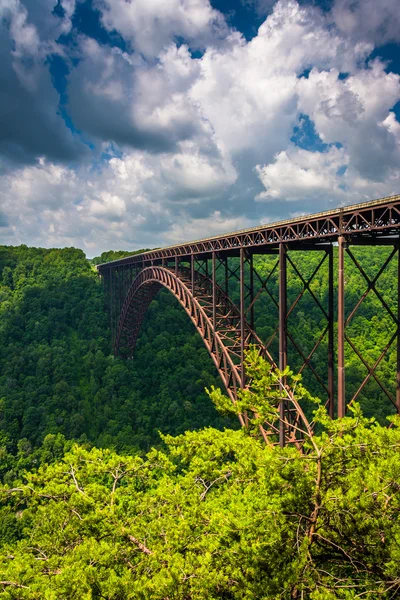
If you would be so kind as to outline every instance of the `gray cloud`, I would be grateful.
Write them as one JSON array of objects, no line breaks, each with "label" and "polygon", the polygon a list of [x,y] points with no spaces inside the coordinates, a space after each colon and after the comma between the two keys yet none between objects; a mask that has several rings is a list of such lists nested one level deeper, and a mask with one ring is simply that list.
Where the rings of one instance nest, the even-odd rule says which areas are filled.
[{"label": "gray cloud", "polygon": [[132,3],[121,0],[95,0],[95,6],[100,10],[103,26],[110,31],[116,30],[140,53],[149,58],[157,57],[172,41],[178,38],[186,40],[193,49],[203,49],[225,39],[229,31],[222,13],[212,8],[209,0],[152,0],[150,4],[148,0],[136,0]]},{"label": "gray cloud", "polygon": [[6,11],[0,25],[0,155],[7,161],[18,163],[31,163],[41,156],[57,161],[70,161],[80,158],[86,151],[85,146],[74,137],[59,114],[59,96],[52,84],[51,77],[43,55],[38,47],[40,43],[35,28],[26,22],[27,14],[19,4],[13,13]]},{"label": "gray cloud", "polygon": [[[150,66],[137,56],[124,53],[118,49],[102,46],[91,39],[81,37],[81,61],[69,76],[69,111],[76,126],[87,134],[106,142],[113,141],[120,145],[155,152],[170,152],[176,150],[178,142],[192,138],[201,132],[202,128],[201,120],[185,94],[190,86],[190,78],[181,77],[182,81],[170,81],[164,72],[161,65]],[[194,63],[190,65],[190,56],[187,50],[183,47],[177,59],[188,64],[192,70],[197,70]]]},{"label": "gray cloud", "polygon": [[3,228],[8,227],[9,223],[6,215],[0,209],[0,227]]},{"label": "gray cloud", "polygon": [[333,20],[335,24],[342,33],[356,40],[366,40],[378,45],[400,41],[400,10],[398,0],[335,0],[331,14]]}]

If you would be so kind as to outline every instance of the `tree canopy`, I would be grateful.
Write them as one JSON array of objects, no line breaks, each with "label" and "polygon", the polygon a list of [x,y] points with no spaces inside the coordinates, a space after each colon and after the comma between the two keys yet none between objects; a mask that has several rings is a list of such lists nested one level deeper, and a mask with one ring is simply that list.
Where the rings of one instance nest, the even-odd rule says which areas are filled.
[{"label": "tree canopy", "polygon": [[[306,439],[302,450],[294,447],[281,448],[261,442],[253,427],[241,431],[206,429],[174,437],[164,436],[164,450],[152,450],[145,456],[118,455],[115,451],[74,445],[63,449],[60,438],[46,438],[47,461],[37,468],[17,473],[16,479],[1,488],[2,514],[0,568],[4,598],[24,598],[191,599],[291,599],[309,598],[315,600],[397,597],[400,591],[399,564],[400,552],[400,419],[394,416],[391,429],[364,417],[356,404],[348,417],[338,421],[331,420],[323,407],[316,405],[315,419],[322,429],[321,434]],[[253,375],[252,409],[278,415],[277,401],[269,397],[271,368],[253,354],[247,361]],[[217,403],[221,402],[221,394],[214,389]]]}]

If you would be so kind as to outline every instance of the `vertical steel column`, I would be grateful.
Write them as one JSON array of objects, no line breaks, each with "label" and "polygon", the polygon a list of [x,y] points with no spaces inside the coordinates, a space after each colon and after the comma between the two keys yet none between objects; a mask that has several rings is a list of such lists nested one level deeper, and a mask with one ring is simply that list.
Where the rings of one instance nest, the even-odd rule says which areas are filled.
[{"label": "vertical steel column", "polygon": [[334,257],[332,244],[330,244],[328,251],[328,413],[332,419],[334,416],[334,266],[333,261]]},{"label": "vertical steel column", "polygon": [[119,319],[119,314],[121,310],[121,306],[122,302],[121,303],[122,297],[122,277],[123,271],[121,267],[118,267],[118,297],[117,316],[117,323]]},{"label": "vertical steel column", "polygon": [[111,268],[112,280],[112,308],[111,306],[112,314],[112,342],[114,346],[116,334],[116,328],[117,324],[116,317],[117,290],[116,277],[116,268]]},{"label": "vertical steel column", "polygon": [[345,362],[344,353],[345,331],[344,289],[344,264],[345,238],[339,235],[338,240],[338,417],[340,418],[344,416],[346,411],[345,390]]},{"label": "vertical steel column", "polygon": [[116,276],[115,285],[115,319],[114,324],[115,332],[115,336],[116,338],[118,327],[119,316],[120,302],[120,268],[116,266],[115,271],[115,278]]},{"label": "vertical steel column", "polygon": [[228,297],[229,295],[229,281],[228,262],[228,257],[226,254],[224,264],[225,262],[225,293]]},{"label": "vertical steel column", "polygon": [[398,248],[398,255],[397,290],[398,311],[397,326],[398,326],[397,333],[397,366],[396,389],[396,405],[397,411],[400,415],[400,237],[399,235]]},{"label": "vertical steel column", "polygon": [[[286,246],[282,241],[279,245],[279,368],[282,372],[286,368],[287,364],[287,269]],[[285,427],[284,420],[286,416],[286,401],[282,399],[279,406],[280,417],[279,438],[279,443],[282,448],[285,444]],[[282,392],[285,384],[283,379],[281,386]],[[285,394],[281,393],[283,398]]]},{"label": "vertical steel column", "polygon": [[179,264],[178,262],[178,258],[176,255],[175,260],[175,274],[177,277],[178,273],[178,268]]},{"label": "vertical steel column", "polygon": [[113,268],[109,267],[109,301],[110,321],[111,337],[112,343],[112,345],[114,340],[113,329],[113,303],[112,282],[112,269]]},{"label": "vertical steel column", "polygon": [[250,326],[253,331],[254,329],[254,306],[253,302],[254,298],[254,276],[253,255],[251,254],[250,253],[249,258],[250,277],[249,280],[249,299],[251,308],[250,309]]},{"label": "vertical steel column", "polygon": [[245,381],[244,356],[245,344],[245,279],[244,256],[244,250],[242,247],[240,250],[240,346],[241,368],[241,386],[244,387]]},{"label": "vertical steel column", "polygon": [[117,332],[118,322],[118,318],[119,296],[119,276],[118,267],[115,267],[114,272],[114,286],[115,290],[114,299],[114,323],[115,335]]},{"label": "vertical steel column", "polygon": [[212,301],[213,305],[212,310],[213,320],[213,324],[214,332],[216,329],[216,306],[217,302],[216,283],[216,253],[214,250],[212,253]]},{"label": "vertical steel column", "polygon": [[194,266],[195,258],[193,253],[191,256],[191,289],[192,295],[194,295],[195,279],[195,270]]}]

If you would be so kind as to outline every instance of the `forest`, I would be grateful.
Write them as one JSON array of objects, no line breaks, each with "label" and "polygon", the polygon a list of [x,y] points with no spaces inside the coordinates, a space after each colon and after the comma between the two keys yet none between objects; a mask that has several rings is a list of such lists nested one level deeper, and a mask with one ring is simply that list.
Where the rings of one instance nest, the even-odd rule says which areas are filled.
[{"label": "forest", "polygon": [[[207,599],[397,598],[400,594],[399,560],[400,556],[400,437],[398,417],[377,383],[372,378],[345,419],[331,421],[317,397],[322,395],[320,386],[307,372],[297,388],[319,433],[304,442],[307,451],[261,444],[255,422],[242,431],[219,391],[221,383],[201,339],[171,294],[161,290],[147,313],[133,360],[114,359],[102,285],[94,266],[129,253],[109,251],[89,261],[81,250],[1,246],[0,251],[0,591],[5,598]],[[380,297],[370,289],[348,331],[357,347],[373,364],[393,334],[393,319],[381,309]],[[247,366],[253,382],[252,398],[243,394],[243,407],[251,414],[277,413],[269,366],[250,353]],[[297,342],[306,351],[314,346],[321,323],[321,313],[308,292],[291,315],[290,327]],[[346,266],[346,310],[350,312],[369,285],[350,261]],[[390,252],[389,248],[356,248],[356,253],[370,279],[374,278]],[[378,294],[397,312],[395,260],[377,280]],[[346,383],[350,394],[354,393],[366,371],[353,349],[346,347]],[[273,310],[264,294],[255,317],[256,330],[264,340],[272,334]],[[395,385],[395,347],[393,343],[376,370],[391,392]],[[309,285],[324,306],[327,300],[325,264]],[[309,278],[319,259],[298,253],[296,264]],[[294,301],[302,284],[294,269],[288,269],[289,298]],[[261,278],[271,271],[271,258],[260,256],[255,263]],[[327,366],[325,341],[313,361],[321,374]],[[292,349],[289,353],[290,367],[296,372],[298,357]],[[272,293],[277,285],[276,273],[269,279]]]}]

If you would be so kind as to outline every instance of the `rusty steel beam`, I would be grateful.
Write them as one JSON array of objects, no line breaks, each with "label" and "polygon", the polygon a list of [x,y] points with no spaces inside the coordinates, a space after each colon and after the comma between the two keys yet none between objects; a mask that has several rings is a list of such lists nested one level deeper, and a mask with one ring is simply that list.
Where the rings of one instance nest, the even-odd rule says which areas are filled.
[{"label": "rusty steel beam", "polygon": [[[169,247],[134,255],[108,263],[114,267],[123,264],[157,261],[167,257],[173,258],[177,256],[189,256],[193,253],[198,254],[208,254],[210,258],[213,251],[224,253],[237,253],[240,248],[249,248],[253,249],[271,247],[278,248],[280,241],[289,244],[297,244],[325,242],[336,240],[341,235],[346,235],[349,241],[366,239],[370,236],[376,239],[381,235],[385,236],[396,235],[400,227],[400,195],[341,208],[316,214],[266,225]],[[98,266],[99,271],[108,267],[104,264]]]},{"label": "rusty steel beam", "polygon": [[[143,318],[149,304],[162,285],[175,295],[195,325],[212,357],[231,400],[236,403],[238,392],[243,385],[242,360],[242,349],[246,349],[248,340],[252,340],[259,346],[261,354],[275,367],[272,357],[262,346],[262,342],[251,329],[248,322],[242,319],[241,311],[230,300],[219,285],[214,285],[212,280],[196,270],[195,276],[196,284],[196,293],[194,297],[191,292],[191,268],[181,267],[177,277],[174,269],[154,266],[141,270],[130,288],[121,311],[115,345],[115,354],[121,353],[127,356],[132,356]],[[270,422],[266,428],[260,427],[262,437],[266,440],[268,436],[278,436],[278,429]],[[239,415],[241,425],[247,423],[247,415]],[[213,327],[213,316],[214,306],[216,306],[216,328]],[[287,438],[287,443],[298,442],[293,438]],[[303,419],[301,408],[298,406],[299,417]],[[213,294],[216,300],[213,304]],[[246,340],[244,346],[242,340]]]},{"label": "rusty steel beam", "polygon": [[244,354],[245,346],[245,283],[244,252],[243,247],[240,251],[240,347],[241,369],[241,384],[243,388],[245,384]]},{"label": "rusty steel beam", "polygon": [[338,348],[337,353],[338,359],[338,398],[337,402],[338,418],[344,417],[346,409],[345,388],[345,360],[344,353],[345,331],[344,289],[344,265],[345,243],[345,239],[343,236],[339,236],[338,241]]},{"label": "rusty steel beam", "polygon": [[250,326],[253,331],[255,323],[254,306],[254,270],[255,272],[253,261],[253,256],[254,255],[250,254],[249,259],[249,267],[250,271],[249,276],[249,300],[250,306],[249,304],[250,322]]},{"label": "rusty steel beam", "polygon": [[398,241],[398,247],[397,251],[398,257],[397,282],[397,359],[396,388],[396,408],[398,413],[400,414],[400,235]]},{"label": "rusty steel beam", "polygon": [[[161,285],[168,288],[178,299],[194,323],[211,355],[225,385],[229,395],[235,403],[238,390],[242,383],[241,368],[234,360],[235,350],[233,345],[233,351],[222,343],[220,335],[214,330],[211,316],[198,299],[190,293],[190,277],[186,278],[180,273],[178,278],[174,271],[160,267],[149,267],[141,271],[133,284],[125,301],[121,314],[115,352],[118,353],[119,347],[125,337],[129,338],[132,325],[132,318],[135,322],[138,310],[135,301],[140,291],[151,285],[156,292]],[[140,298],[139,306],[146,308],[151,300],[147,295],[144,299]],[[135,327],[135,338],[129,341],[135,346],[139,328]],[[208,291],[204,288],[205,296],[211,299]],[[199,282],[203,279],[212,284],[205,276],[201,276]],[[142,308],[139,309],[141,317],[144,313]],[[223,295],[222,289],[218,288],[218,292]],[[153,283],[159,287],[155,288]]]},{"label": "rusty steel beam", "polygon": [[[279,246],[279,368],[282,372],[286,368],[287,362],[287,269],[286,246],[283,242]],[[285,444],[285,423],[286,401],[283,399],[286,382],[284,379],[281,384],[282,398],[279,407],[280,418],[279,439],[279,443],[282,448]]]},{"label": "rusty steel beam", "polygon": [[224,287],[225,293],[228,297],[229,295],[229,279],[228,260],[228,256],[224,256]]},{"label": "rusty steel beam", "polygon": [[191,291],[194,296],[195,277],[195,258],[193,253],[191,256],[191,260],[190,264],[191,268]]},{"label": "rusty steel beam", "polygon": [[216,322],[217,316],[216,318],[217,304],[217,295],[216,268],[216,254],[217,253],[213,252],[212,257],[212,305],[213,309],[212,316],[212,320],[214,331],[216,330]]},{"label": "rusty steel beam", "polygon": [[333,247],[331,244],[327,251],[328,253],[328,412],[331,418],[333,418],[335,409],[334,404],[334,264]]}]

